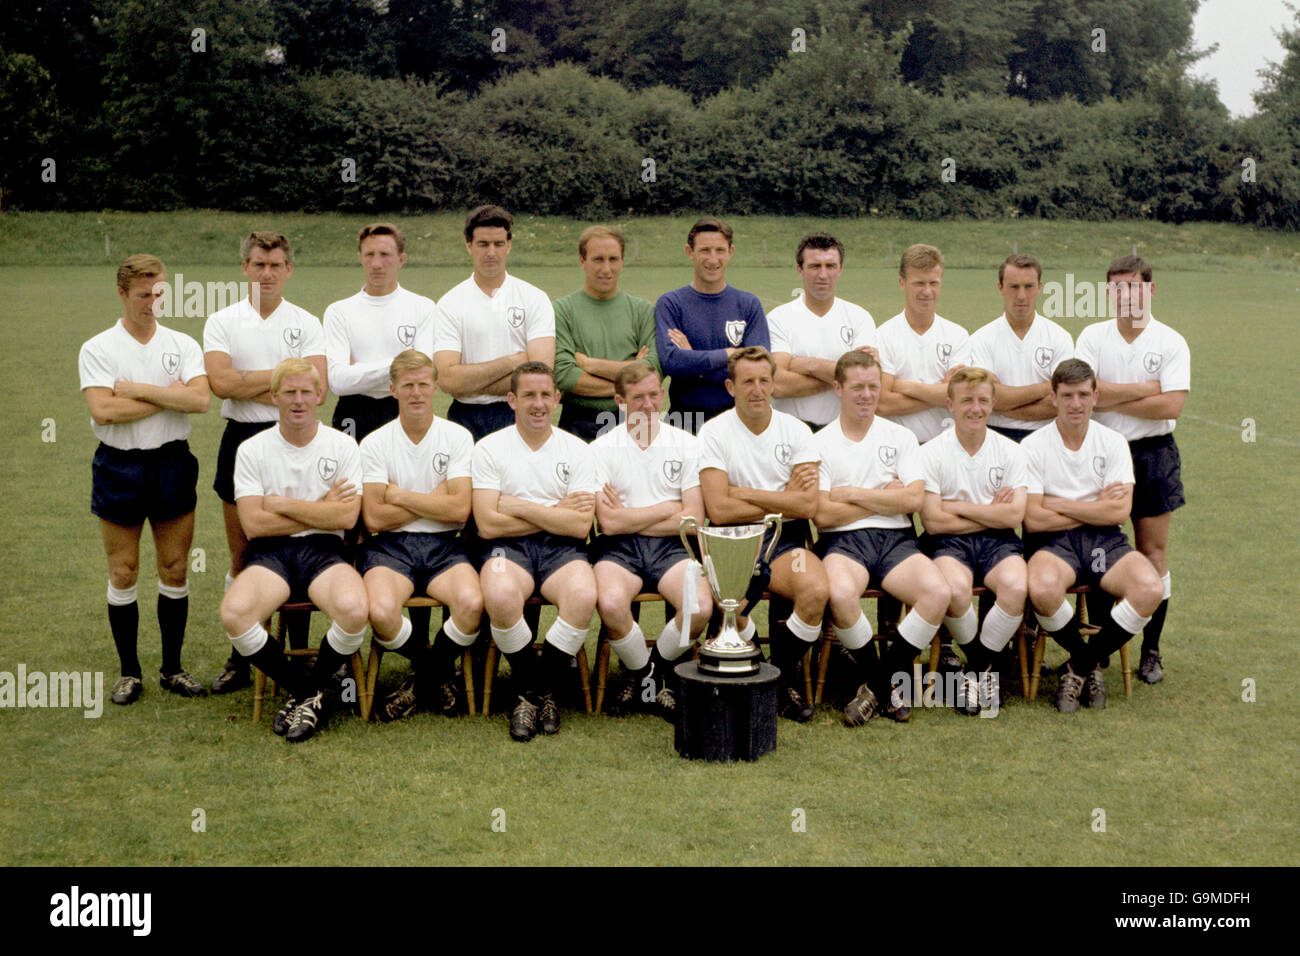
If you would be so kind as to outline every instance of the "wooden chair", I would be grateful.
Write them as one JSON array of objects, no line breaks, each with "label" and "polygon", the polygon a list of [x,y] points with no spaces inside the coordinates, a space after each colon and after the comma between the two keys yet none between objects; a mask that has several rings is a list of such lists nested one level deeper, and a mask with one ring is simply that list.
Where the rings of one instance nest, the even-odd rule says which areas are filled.
[{"label": "wooden chair", "polygon": [[[1033,652],[1032,672],[1027,697],[1031,700],[1036,699],[1048,637],[1047,632],[1039,626],[1036,630],[1036,639]],[[1088,585],[1077,585],[1068,589],[1066,593],[1076,595],[1075,618],[1082,635],[1090,637],[1098,632],[1101,628],[1088,624],[1085,596],[1093,591]],[[1128,642],[1119,648],[1119,653],[1125,696],[1130,697],[1132,693],[1132,676],[1128,651]]]},{"label": "wooden chair", "polygon": [[[364,689],[364,669],[360,652],[352,653],[349,663],[358,693],[358,704],[363,718],[369,717],[370,701],[366,696]],[[254,667],[253,721],[258,723],[262,717],[267,679],[266,673]],[[286,611],[316,611],[314,604],[308,602],[288,602],[281,607],[277,615],[276,640],[284,647],[287,628],[282,614]],[[297,657],[314,658],[318,656],[318,649],[307,647],[286,647],[284,653],[291,658]],[[273,681],[271,693],[273,698],[278,689]]]},{"label": "wooden chair", "polygon": [[[499,653],[495,643],[489,640],[484,673],[484,686],[481,712],[484,716],[489,715],[493,683],[499,664]],[[588,661],[585,645],[578,652],[576,656],[584,701],[585,713],[592,714],[592,701]],[[529,606],[540,607],[548,603],[539,597],[529,597],[526,603],[526,610]],[[537,643],[545,639],[539,626],[535,631]]]},{"label": "wooden chair", "polygon": [[[385,650],[377,641],[372,634],[366,665],[362,698],[362,719],[369,719],[373,704],[378,675]],[[473,671],[472,651],[467,647],[462,654],[462,667],[468,714],[472,716],[476,715],[476,698]],[[413,596],[404,603],[403,607],[427,607],[431,608],[444,607],[440,602],[428,596]]]}]

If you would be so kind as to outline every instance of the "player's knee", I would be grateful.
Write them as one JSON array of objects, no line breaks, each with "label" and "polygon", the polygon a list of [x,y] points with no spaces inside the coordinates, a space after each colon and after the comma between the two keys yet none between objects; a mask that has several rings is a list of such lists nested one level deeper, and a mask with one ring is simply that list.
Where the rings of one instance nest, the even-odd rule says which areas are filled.
[{"label": "player's knee", "polygon": [[575,623],[580,619],[589,619],[596,609],[598,598],[598,594],[594,577],[589,579],[581,578],[575,581],[567,590],[562,602],[566,611],[565,618]]},{"label": "player's knee", "polygon": [[387,633],[391,633],[400,626],[400,618],[402,610],[402,605],[390,596],[370,594],[368,598],[368,609],[369,619],[377,629]]},{"label": "player's knee", "polygon": [[919,614],[928,620],[934,620],[948,609],[953,599],[953,592],[945,578],[936,569],[934,573],[926,575],[921,584],[920,592],[914,605]]},{"label": "player's knee", "polygon": [[114,587],[121,590],[125,590],[135,586],[138,579],[138,562],[116,561],[111,564],[109,570],[109,578]]},{"label": "player's knee", "polygon": [[706,586],[698,592],[699,611],[697,616],[705,623],[712,614],[714,608],[714,604],[711,592]]},{"label": "player's knee", "polygon": [[467,585],[457,591],[454,600],[454,606],[463,617],[474,619],[480,617],[484,609],[484,600],[482,592],[476,581],[471,585]]},{"label": "player's knee", "polygon": [[349,633],[355,633],[365,628],[369,620],[369,608],[364,587],[341,589],[336,595],[334,612],[332,617],[341,628]]},{"label": "player's knee", "polygon": [[851,603],[856,603],[861,596],[861,592],[847,575],[830,577],[828,581],[828,600],[833,607],[839,607]]},{"label": "player's knee", "polygon": [[223,630],[229,635],[237,636],[246,632],[254,622],[254,615],[251,608],[244,602],[227,594],[220,607],[220,614]]},{"label": "player's knee", "polygon": [[509,584],[500,584],[482,591],[484,609],[494,621],[501,620],[515,621],[522,614],[525,598],[519,589]]},{"label": "player's knee", "polygon": [[160,580],[170,587],[181,587],[186,583],[188,566],[186,555],[176,557],[165,560],[160,557],[157,563],[157,569]]},{"label": "player's knee", "polygon": [[1152,571],[1140,576],[1126,594],[1126,598],[1135,609],[1144,616],[1150,616],[1157,608],[1163,599],[1163,581]]},{"label": "player's knee", "polygon": [[1023,609],[1028,593],[1028,585],[1026,576],[1017,576],[1001,583],[995,592],[997,600],[1005,606]]}]

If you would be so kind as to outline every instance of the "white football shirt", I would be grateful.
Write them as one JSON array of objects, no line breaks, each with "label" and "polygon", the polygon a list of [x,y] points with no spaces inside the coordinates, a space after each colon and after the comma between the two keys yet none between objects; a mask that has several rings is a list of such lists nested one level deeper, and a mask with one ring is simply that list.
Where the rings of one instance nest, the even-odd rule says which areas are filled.
[{"label": "white football shirt", "polygon": [[475,444],[472,456],[472,481],[475,490],[493,490],[544,506],[553,506],[571,493],[582,492],[595,494],[601,486],[596,479],[594,462],[589,446],[574,435],[553,427],[545,444],[536,451],[529,447],[514,425],[488,435]]},{"label": "white football shirt", "polygon": [[[805,295],[801,293],[797,299],[772,309],[767,315],[771,340],[771,351],[835,361],[848,351],[864,345],[876,346],[876,328],[873,318],[866,309],[836,297],[826,315],[818,316],[807,307]],[[813,396],[773,399],[773,408],[792,415],[806,422],[822,425],[835,419],[840,413],[840,403],[833,390],[828,390]]]},{"label": "white football shirt", "polygon": [[1083,502],[1096,501],[1101,491],[1108,485],[1118,482],[1133,484],[1134,478],[1131,455],[1126,440],[1118,433],[1094,420],[1089,422],[1088,430],[1079,450],[1073,451],[1066,447],[1055,422],[1025,438],[1019,446],[1025,453],[1028,471],[1028,494],[1042,494]]},{"label": "white football shirt", "polygon": [[756,436],[740,419],[733,407],[704,424],[698,435],[700,452],[699,465],[701,471],[707,468],[721,469],[727,476],[729,484],[771,492],[783,491],[791,476],[795,466],[802,463],[820,461],[810,428],[792,415],[773,410],[767,428]]},{"label": "white football shirt", "polygon": [[610,429],[593,441],[589,447],[595,460],[595,474],[598,488],[608,483],[618,492],[623,505],[630,508],[648,507],[667,501],[681,501],[684,490],[699,486],[699,460],[698,439],[685,430],[661,422],[656,436],[646,449],[641,449],[624,424]]},{"label": "white football shirt", "polygon": [[[240,370],[271,370],[283,359],[325,355],[325,342],[321,323],[314,315],[284,299],[265,320],[246,298],[212,314],[205,323],[203,335],[203,352],[223,352],[230,357],[232,368]],[[276,407],[249,400],[224,399],[221,408],[222,418],[248,423],[279,420]]]},{"label": "white football shirt", "polygon": [[[170,386],[177,382],[185,383],[206,374],[199,345],[192,337],[158,324],[149,342],[142,345],[119,322],[84,343],[79,354],[80,388],[103,387],[112,390],[118,380],[161,386]],[[174,440],[187,439],[191,430],[190,415],[168,409],[144,418],[121,424],[99,425],[92,420],[92,431],[96,438],[114,448],[125,450],[154,449]]]},{"label": "white football shirt", "polygon": [[[1101,380],[1116,383],[1159,381],[1162,392],[1190,390],[1190,354],[1186,340],[1181,334],[1150,316],[1147,324],[1132,343],[1125,342],[1119,332],[1117,319],[1088,325],[1079,335],[1076,356],[1087,362]],[[1177,421],[1145,419],[1109,411],[1094,411],[1094,419],[1118,432],[1128,440],[1171,434]]]},{"label": "white football shirt", "polygon": [[[1015,334],[1005,314],[977,330],[970,338],[970,364],[993,372],[1004,385],[1018,387],[1048,382],[1059,363],[1074,356],[1074,343],[1068,332],[1058,324],[1036,313],[1023,340]],[[1031,421],[1015,419],[994,410],[989,417],[988,424],[1000,427],[1037,430],[1052,420]]]},{"label": "white football shirt", "polygon": [[958,440],[955,429],[948,429],[920,447],[920,467],[927,493],[938,494],[942,500],[953,500],[985,505],[993,504],[994,495],[1003,487],[1015,488],[1028,487],[1028,474],[1025,454],[1018,443],[991,430],[986,430],[984,442],[974,455],[968,454]]},{"label": "white football shirt", "polygon": [[[252,496],[276,495],[307,501],[319,501],[339,480],[347,480],[360,495],[363,487],[359,448],[351,436],[320,423],[316,434],[306,446],[298,447],[287,441],[278,427],[269,428],[245,440],[238,448],[234,476],[234,494],[236,499]],[[294,534],[299,537],[318,533],[345,536],[342,530],[308,529]]]},{"label": "white football shirt", "polygon": [[[490,296],[483,292],[471,276],[448,291],[438,302],[439,317],[434,344],[434,351],[459,352],[461,364],[479,364],[493,361],[507,355],[526,351],[528,341],[555,336],[555,321],[552,303],[543,291],[507,273],[504,283]],[[506,401],[505,396],[478,395],[459,399],[466,404],[487,404]]]},{"label": "white football shirt", "polygon": [[[922,479],[917,438],[909,428],[876,415],[862,441],[854,441],[844,434],[839,418],[824,427],[813,437],[821,457],[819,473],[819,491],[829,492],[833,487],[852,486],[869,490],[881,489],[896,479],[907,485]],[[846,525],[823,530],[836,532],[870,528],[904,529],[913,527],[911,515],[884,515],[876,514],[860,518]]]},{"label": "white football shirt", "polygon": [[[470,431],[458,424],[435,417],[424,437],[418,444],[412,442],[398,419],[394,419],[366,436],[360,444],[363,483],[394,484],[405,490],[422,494],[430,493],[446,481],[470,477],[473,441]],[[444,522],[418,516],[414,521],[393,530],[400,532],[433,533],[460,530],[465,524]]]},{"label": "white football shirt", "polygon": [[[877,343],[882,371],[897,378],[931,384],[941,383],[952,367],[970,364],[969,335],[964,328],[937,315],[926,333],[919,335],[908,324],[905,313],[901,312],[877,328]],[[898,416],[894,420],[913,431],[919,442],[927,441],[942,431],[950,415],[945,407],[933,407],[922,411]]]},{"label": "white football shirt", "polygon": [[416,349],[432,358],[435,331],[436,307],[432,300],[399,287],[386,296],[371,296],[363,290],[349,298],[332,303],[324,313],[324,332],[330,390],[337,396],[358,394],[373,398],[389,398],[389,370],[393,357],[407,349]]}]

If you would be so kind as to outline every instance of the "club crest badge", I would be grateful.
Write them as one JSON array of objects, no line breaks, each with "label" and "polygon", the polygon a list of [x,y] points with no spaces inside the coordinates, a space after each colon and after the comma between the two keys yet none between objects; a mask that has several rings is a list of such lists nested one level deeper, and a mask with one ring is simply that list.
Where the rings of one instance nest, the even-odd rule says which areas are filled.
[{"label": "club crest badge", "polygon": [[776,444],[774,450],[776,461],[783,466],[790,464],[792,457],[792,448],[789,443],[781,442]]},{"label": "club crest badge", "polygon": [[558,462],[555,469],[557,477],[567,486],[570,479],[570,469],[567,462]]},{"label": "club crest badge", "polygon": [[523,308],[519,306],[510,306],[507,311],[507,320],[510,327],[516,329],[520,328],[523,324],[525,319],[525,312]]},{"label": "club crest badge", "polygon": [[338,463],[337,459],[323,457],[318,459],[317,468],[319,477],[325,482],[329,482],[333,481],[338,471]]},{"label": "club crest badge", "polygon": [[1045,347],[1038,347],[1035,352],[1035,361],[1038,367],[1045,371],[1049,369],[1054,355],[1054,349]]},{"label": "club crest badge", "polygon": [[396,331],[399,341],[404,347],[408,348],[412,347],[415,340],[416,328],[412,325],[403,325],[398,327]]},{"label": "club crest badge", "polygon": [[301,344],[301,329],[297,328],[286,328],[283,332],[283,338],[287,346],[295,351],[299,349]]},{"label": "club crest badge", "polygon": [[444,453],[438,453],[433,456],[432,465],[435,474],[442,475],[446,473],[449,459],[448,455]]},{"label": "club crest badge", "polygon": [[854,339],[854,329],[850,326],[841,326],[839,331],[840,337],[845,346],[852,346]]},{"label": "club crest badge", "polygon": [[682,473],[683,463],[679,460],[666,460],[663,465],[663,473],[666,479],[671,483],[676,483],[679,479]]},{"label": "club crest badge", "polygon": [[878,456],[883,465],[889,468],[893,468],[897,461],[898,451],[896,446],[885,446],[883,445],[878,448]]},{"label": "club crest badge", "polygon": [[725,332],[727,339],[733,347],[739,347],[742,343],[747,323],[743,320],[732,320],[725,323]]},{"label": "club crest badge", "polygon": [[1106,460],[1105,456],[1094,456],[1092,460],[1092,464],[1094,471],[1098,478],[1104,478],[1106,465]]},{"label": "club crest badge", "polygon": [[179,370],[180,355],[176,352],[167,352],[162,354],[161,360],[162,366],[165,372],[170,375],[174,374]]},{"label": "club crest badge", "polygon": [[1143,367],[1148,374],[1153,374],[1159,371],[1162,365],[1163,357],[1160,353],[1153,352],[1149,352],[1144,355],[1143,362]]},{"label": "club crest badge", "polygon": [[989,478],[991,483],[994,488],[1001,488],[1003,482],[1005,470],[1002,466],[994,466],[989,469]]},{"label": "club crest badge", "polygon": [[938,343],[936,346],[936,353],[939,363],[946,368],[949,364],[952,351],[952,345],[947,343]]}]

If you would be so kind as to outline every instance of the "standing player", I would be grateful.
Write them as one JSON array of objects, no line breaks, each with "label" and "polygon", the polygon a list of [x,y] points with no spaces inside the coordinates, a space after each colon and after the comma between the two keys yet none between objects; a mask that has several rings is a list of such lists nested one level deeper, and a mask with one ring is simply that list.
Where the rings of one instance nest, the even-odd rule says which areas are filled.
[{"label": "standing player", "polygon": [[[371,433],[360,446],[364,488],[362,511],[371,535],[359,562],[365,581],[371,622],[379,645],[411,659],[414,674],[379,709],[380,718],[388,721],[411,715],[419,704],[430,700],[443,715],[456,716],[461,706],[454,676],[454,659],[476,640],[483,606],[478,575],[456,536],[470,514],[472,438],[465,428],[434,416],[435,372],[431,358],[413,348],[399,353],[390,364],[390,390],[399,405],[399,417]],[[427,594],[452,610],[431,649],[426,641],[412,636],[412,621],[402,615],[403,603],[415,593]]]},{"label": "standing player", "polygon": [[1035,257],[1021,254],[1009,256],[999,268],[997,287],[1004,300],[1005,313],[970,336],[970,365],[990,371],[997,389],[994,410],[988,420],[988,427],[1017,442],[1056,417],[1050,398],[1050,377],[1061,361],[1073,357],[1074,347],[1070,334],[1058,324],[1036,313],[1037,299],[1042,289],[1041,265]]},{"label": "standing player", "polygon": [[1163,599],[1145,629],[1138,675],[1145,682],[1154,684],[1164,678],[1159,643],[1167,613],[1171,584],[1167,553],[1172,512],[1185,503],[1179,453],[1173,434],[1177,418],[1181,415],[1190,387],[1190,353],[1184,336],[1150,315],[1150,300],[1153,290],[1151,266],[1135,255],[1115,259],[1106,271],[1117,321],[1096,323],[1085,328],[1079,337],[1078,356],[1091,364],[1099,377],[1096,419],[1127,438],[1136,474],[1132,513],[1135,544],[1162,576]]},{"label": "standing player", "polygon": [[[713,608],[708,585],[701,575],[695,599],[697,607],[683,635],[684,584],[690,558],[680,541],[679,529],[682,516],[705,517],[699,482],[698,440],[689,433],[659,420],[665,394],[658,373],[643,363],[629,363],[614,379],[616,402],[626,422],[608,431],[591,444],[599,490],[595,507],[601,533],[593,546],[594,571],[599,593],[598,611],[610,634],[612,647],[632,676],[615,705],[623,713],[643,702],[654,701],[662,715],[672,721],[676,706],[671,667],[706,627]],[[632,597],[651,587],[679,609],[664,627],[652,651],[632,613]]]},{"label": "standing player", "polygon": [[[911,515],[922,506],[924,491],[916,438],[909,429],[876,415],[883,378],[878,362],[869,352],[849,351],[837,361],[835,392],[841,403],[840,416],[817,434],[814,442],[821,459],[816,523],[821,532],[819,543],[829,582],[829,597],[834,633],[853,659],[862,683],[843,713],[847,725],[858,726],[874,717],[883,699],[885,715],[898,722],[909,720],[911,710],[903,682],[894,680],[892,675],[910,672],[911,661],[932,641],[949,603],[950,593],[941,573],[918,547]],[[861,596],[871,583],[913,608],[897,626],[898,636],[876,665],[869,644],[874,632],[861,607]]]},{"label": "standing player", "polygon": [[114,704],[132,704],[142,693],[142,670],[137,653],[138,627],[137,585],[140,535],[148,519],[156,549],[159,593],[157,611],[162,644],[161,687],[186,697],[204,696],[206,690],[180,666],[188,611],[187,567],[193,535],[198,463],[188,449],[189,415],[207,413],[210,401],[199,345],[192,338],[158,324],[153,309],[166,275],[162,262],[151,255],[132,255],[117,270],[117,290],[124,307],[124,318],[82,345],[79,356],[80,386],[93,418],[92,432],[99,440],[92,467],[92,513],[98,517],[109,569],[107,600],[110,626],[122,673],[111,693]]},{"label": "standing player", "polygon": [[[924,479],[925,496],[920,516],[926,532],[920,544],[944,576],[952,597],[943,623],[965,652],[967,670],[954,705],[965,714],[978,714],[981,705],[995,709],[999,706],[994,669],[994,657],[1006,647],[1018,629],[1024,613],[1027,590],[1027,568],[1017,528],[1024,519],[1028,477],[1023,452],[1015,442],[990,429],[988,422],[998,394],[991,373],[981,367],[967,367],[954,372],[948,382],[948,407],[955,425],[921,447],[919,466]],[[994,593],[995,599],[980,628],[971,593],[977,580]]]},{"label": "standing player", "polygon": [[[230,559],[225,589],[243,569],[248,540],[244,535],[235,502],[233,481],[237,449],[245,439],[274,425],[279,418],[270,396],[271,370],[286,357],[306,358],[325,382],[327,373],[324,335],[318,318],[283,298],[283,290],[294,269],[293,246],[285,236],[272,232],[254,232],[241,242],[242,271],[250,286],[249,297],[213,313],[205,324],[203,336],[204,362],[212,392],[223,400],[221,412],[226,424],[219,450],[213,487],[221,501]],[[249,669],[233,650],[222,671],[211,683],[212,693],[227,693],[250,684]],[[295,635],[305,634],[309,615],[296,615],[291,629]]]},{"label": "standing player", "polygon": [[[255,665],[274,681],[289,689],[290,698],[273,721],[273,731],[294,742],[311,738],[324,714],[327,681],[362,644],[367,622],[366,592],[362,579],[346,558],[342,534],[356,524],[360,509],[361,466],[358,445],[347,435],[321,424],[315,414],[324,392],[316,368],[304,359],[290,358],[278,363],[271,375],[271,395],[279,414],[279,425],[246,439],[237,452],[234,493],[244,532],[250,540],[244,569],[227,592],[221,606],[222,626],[246,665]],[[278,643],[271,641],[262,623],[287,601],[308,599],[332,619],[312,670],[304,676],[290,667]]]},{"label": "standing player", "polygon": [[[1029,472],[1025,522],[1029,596],[1041,624],[1071,655],[1061,675],[1055,702],[1060,712],[1076,711],[1081,701],[1085,706],[1105,708],[1106,692],[1100,661],[1121,647],[1146,625],[1161,600],[1161,579],[1149,560],[1131,548],[1120,527],[1129,516],[1133,498],[1133,467],[1124,437],[1091,417],[1098,396],[1095,374],[1085,361],[1071,359],[1059,365],[1052,378],[1053,400],[1059,412],[1055,422],[1022,441]],[[1119,599],[1090,642],[1083,642],[1066,597],[1067,589],[1080,580]]]},{"label": "standing player", "polygon": [[[560,719],[553,693],[584,642],[597,598],[596,582],[583,545],[592,525],[597,485],[590,450],[581,440],[550,425],[558,394],[550,366],[528,361],[514,369],[507,393],[508,406],[515,414],[515,425],[492,433],[475,444],[472,463],[473,513],[481,539],[481,586],[493,640],[510,662],[519,696],[510,721],[512,739],[530,741],[539,729],[546,734],[558,733]],[[546,634],[540,668],[533,647],[534,636],[523,616],[524,603],[536,590],[557,609],[556,619]]]},{"label": "standing player", "polygon": [[[787,519],[771,558],[768,591],[794,601],[794,611],[782,625],[770,621],[771,661],[782,673],[779,714],[806,723],[814,711],[802,692],[796,669],[820,634],[828,592],[826,571],[818,557],[805,547],[809,534],[808,521],[817,511],[817,466],[819,457],[810,428],[794,417],[772,409],[771,402],[775,366],[766,348],[748,347],[737,351],[728,361],[727,389],[736,406],[707,423],[700,431],[700,482],[708,518],[719,525],[761,522],[766,514],[778,513]],[[755,625],[744,616],[738,621],[743,635],[751,638]]]},{"label": "standing player", "polygon": [[437,376],[443,390],[454,398],[447,418],[467,428],[476,441],[497,430],[516,423],[507,399],[513,371],[524,362],[539,362],[551,367],[555,358],[555,314],[549,299],[540,289],[507,273],[506,266],[511,249],[513,216],[498,206],[479,206],[468,215],[465,228],[466,247],[473,262],[473,274],[445,294],[438,302],[439,321],[434,344]]},{"label": "standing player", "polygon": [[804,289],[799,298],[775,308],[767,315],[776,370],[773,408],[801,419],[816,431],[837,417],[841,406],[833,389],[836,361],[847,350],[854,349],[875,352],[875,324],[868,310],[836,297],[836,289],[842,273],[844,248],[839,240],[823,231],[805,236],[796,248],[796,266]]},{"label": "standing player", "polygon": [[584,273],[584,288],[554,302],[556,334],[555,365],[557,384],[565,396],[558,427],[589,442],[618,420],[614,382],[620,371],[636,362],[658,370],[653,307],[648,301],[628,295],[618,287],[624,260],[625,238],[620,229],[593,225],[584,230],[578,240],[579,259]]},{"label": "standing player", "polygon": [[329,388],[338,396],[332,420],[332,426],[359,441],[397,416],[397,405],[389,391],[389,366],[400,351],[413,348],[432,356],[436,309],[434,301],[400,287],[397,275],[406,261],[404,234],[394,224],[381,222],[367,225],[358,232],[358,258],[365,274],[364,288],[351,297],[332,303],[323,314]]},{"label": "standing player", "polygon": [[695,269],[690,284],[661,295],[655,305],[656,345],[663,372],[672,378],[669,387],[670,419],[689,432],[698,433],[701,424],[732,407],[732,396],[726,385],[729,359],[744,347],[768,347],[770,343],[767,319],[757,297],[726,284],[726,267],[734,252],[732,229],[718,218],[706,217],[697,221],[690,229],[685,250]]}]

